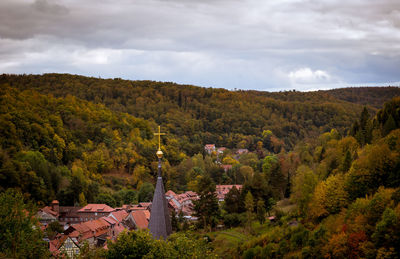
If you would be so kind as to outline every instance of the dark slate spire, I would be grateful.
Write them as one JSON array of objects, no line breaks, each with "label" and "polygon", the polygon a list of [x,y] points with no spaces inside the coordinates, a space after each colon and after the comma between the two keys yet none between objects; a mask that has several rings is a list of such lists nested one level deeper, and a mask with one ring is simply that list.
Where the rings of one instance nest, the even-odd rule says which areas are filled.
[{"label": "dark slate spire", "polygon": [[[158,173],[157,182],[153,198],[149,225],[149,229],[154,238],[159,239],[162,237],[165,239],[172,233],[172,228],[168,208],[163,182],[161,175],[161,159],[163,154],[160,148],[160,142],[159,144],[159,149],[156,153],[158,157]],[[159,129],[159,133],[154,133],[160,137],[161,133],[160,132],[160,126]]]}]

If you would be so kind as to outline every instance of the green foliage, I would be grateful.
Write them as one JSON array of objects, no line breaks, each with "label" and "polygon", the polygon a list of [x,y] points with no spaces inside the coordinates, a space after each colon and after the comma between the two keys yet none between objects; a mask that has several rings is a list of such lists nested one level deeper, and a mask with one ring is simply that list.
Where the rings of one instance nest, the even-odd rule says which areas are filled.
[{"label": "green foliage", "polygon": [[293,180],[292,188],[292,192],[291,199],[298,204],[300,212],[305,215],[307,211],[308,205],[312,197],[312,194],[317,184],[317,177],[311,169],[308,166],[300,165],[297,170],[296,175]]},{"label": "green foliage", "polygon": [[152,202],[154,191],[154,187],[151,183],[145,182],[140,186],[138,194],[138,201],[141,202]]},{"label": "green foliage", "polygon": [[[157,167],[154,151],[158,148],[151,130],[161,123],[168,134],[161,145],[164,153],[163,174],[166,188],[176,191],[193,190],[199,193],[201,199],[195,202],[196,213],[205,230],[220,223],[218,202],[215,196],[215,184],[243,184],[242,192],[233,189],[225,198],[223,221],[227,227],[246,226],[235,243],[229,249],[231,255],[253,258],[300,257],[361,257],[398,256],[399,252],[394,244],[398,241],[399,200],[397,192],[400,185],[400,98],[392,98],[376,115],[370,118],[385,100],[399,92],[397,88],[344,89],[306,93],[296,92],[271,93],[252,91],[230,91],[147,81],[106,80],[68,75],[48,74],[41,76],[0,75],[0,191],[4,193],[8,188],[19,188],[25,196],[37,202],[47,203],[56,197],[64,206],[97,202],[113,206],[152,200],[154,177]],[[204,244],[184,236],[177,236],[168,242],[149,240],[144,232],[127,234],[108,252],[87,249],[81,256],[87,258],[110,256],[123,257],[124,252],[146,257],[175,258],[185,256],[192,258],[201,257],[209,251]],[[300,210],[282,215],[279,208],[272,209],[276,201],[288,195]],[[271,211],[279,218],[275,224],[260,224],[253,221],[255,211],[261,223],[264,214]],[[204,155],[204,144],[228,147],[222,155]],[[247,148],[251,153],[239,155],[235,153],[235,148]],[[226,172],[220,166],[220,162],[234,166]],[[375,108],[366,105],[360,96],[371,101]],[[257,226],[265,231],[257,234]],[[250,212],[246,219],[245,208]],[[299,221],[304,225],[295,228]],[[342,137],[348,131],[349,137]],[[253,198],[246,197],[250,192]]]},{"label": "green foliage", "polygon": [[48,258],[49,254],[46,242],[42,239],[43,237],[37,221],[34,217],[34,208],[29,205],[24,204],[24,202],[22,194],[12,189],[8,189],[6,192],[0,193],[0,257],[25,258]]},{"label": "green foliage", "polygon": [[216,195],[216,188],[215,184],[210,177],[206,175],[206,176],[201,177],[197,187],[198,191],[199,199],[194,201],[194,206],[195,216],[199,218],[199,222],[202,224],[204,229],[208,227],[212,228],[220,214],[217,196]]},{"label": "green foliage", "polygon": [[264,224],[265,220],[266,212],[265,205],[263,200],[258,200],[257,203],[257,208],[256,212],[257,216],[257,220],[261,223],[259,224]]},{"label": "green foliage", "polygon": [[[0,84],[11,84],[20,90],[33,89],[43,93],[65,98],[69,95],[95,103],[105,104],[110,110],[129,113],[134,116],[148,120],[152,119],[158,124],[168,125],[167,131],[175,136],[181,136],[178,142],[186,154],[192,155],[202,151],[203,145],[207,143],[215,143],[220,146],[234,148],[244,143],[249,148],[255,150],[256,142],[263,140],[265,147],[272,152],[279,153],[281,145],[287,149],[293,146],[305,137],[314,136],[332,128],[336,128],[342,131],[349,126],[361,111],[362,106],[339,100],[324,92],[303,93],[299,92],[292,92],[274,93],[251,91],[233,91],[179,85],[172,83],[166,83],[147,81],[132,81],[90,78],[63,74],[46,74],[42,76],[28,75],[24,76],[4,75],[0,76]],[[378,96],[377,100],[381,105],[388,95]],[[141,137],[151,136],[151,131],[141,133]],[[253,137],[264,132],[263,136]],[[284,142],[278,143],[284,137]],[[174,160],[168,156],[168,160]]]},{"label": "green foliage", "polygon": [[101,193],[96,197],[95,202],[95,203],[102,204],[106,204],[112,207],[116,207],[117,204],[114,198],[111,194],[107,193]]},{"label": "green foliage", "polygon": [[231,188],[229,192],[225,195],[224,204],[224,209],[229,213],[239,213],[244,211],[244,203],[239,190],[234,186],[235,187]]},{"label": "green foliage", "polygon": [[[261,258],[397,258],[400,252],[397,244],[400,242],[400,210],[398,190],[400,185],[399,176],[399,165],[400,130],[391,126],[390,133],[384,127],[386,122],[391,121],[390,116],[394,117],[390,111],[395,111],[399,106],[396,98],[385,105],[385,112],[380,111],[377,116],[371,119],[366,109],[362,112],[361,119],[355,124],[361,133],[353,137],[341,137],[336,130],[322,134],[317,141],[298,145],[290,157],[299,157],[300,163],[286,155],[279,155],[281,170],[289,175],[290,170],[296,170],[292,179],[292,201],[298,204],[298,213],[285,215],[279,218],[278,222],[260,235],[243,230],[249,236],[247,242],[229,251],[238,251],[242,257],[257,258],[261,247]],[[274,161],[269,155],[263,162],[264,172],[270,172]],[[243,193],[252,189],[256,190],[257,183],[252,178],[243,186]],[[256,171],[253,177],[259,182]],[[303,226],[297,221],[300,215]],[[256,191],[252,192],[253,196],[258,196]],[[373,136],[367,132],[373,132]]]},{"label": "green foliage", "polygon": [[244,216],[243,218],[244,214],[232,213],[228,213],[230,214],[225,214],[223,217],[223,221],[224,225],[228,228],[236,227],[242,224],[246,221],[246,219]]},{"label": "green foliage", "polygon": [[377,247],[395,248],[399,254],[400,250],[398,247],[398,244],[400,240],[400,220],[398,216],[392,208],[386,208],[382,215],[381,221],[376,224],[375,232],[371,235],[372,239]]},{"label": "green foliage", "polygon": [[204,241],[194,239],[194,238],[184,234],[174,234],[169,237],[167,241],[153,239],[147,231],[132,231],[130,232],[124,232],[118,236],[118,240],[114,243],[110,243],[108,251],[106,253],[106,258],[175,258],[215,258],[215,256]]},{"label": "green foliage", "polygon": [[47,237],[51,240],[53,240],[55,236],[59,233],[63,233],[64,231],[63,226],[57,221],[53,221],[48,224],[46,228],[46,233]]},{"label": "green foliage", "polygon": [[[380,186],[393,187],[399,186],[400,182],[399,170],[400,162],[399,156],[400,154],[400,130],[396,130],[373,145],[365,147],[359,155],[358,159],[354,161],[348,175],[346,177],[346,188],[349,193],[351,198],[354,199],[375,192]],[[387,144],[390,142],[391,147]]]}]

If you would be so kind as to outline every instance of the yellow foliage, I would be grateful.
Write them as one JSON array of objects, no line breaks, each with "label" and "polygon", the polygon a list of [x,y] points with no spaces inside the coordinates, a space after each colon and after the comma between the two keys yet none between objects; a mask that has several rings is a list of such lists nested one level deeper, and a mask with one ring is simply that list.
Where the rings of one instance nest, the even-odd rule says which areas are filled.
[{"label": "yellow foliage", "polygon": [[348,249],[346,244],[347,242],[347,237],[346,233],[342,232],[340,232],[340,233],[332,235],[332,236],[326,244],[322,249],[322,252],[325,258],[347,258]]},{"label": "yellow foliage", "polygon": [[239,164],[239,162],[230,156],[226,156],[223,160],[222,163],[228,165],[235,165]]},{"label": "yellow foliage", "polygon": [[344,179],[343,175],[332,175],[325,180],[319,183],[315,189],[312,199],[310,203],[310,208],[309,215],[314,218],[317,218],[326,216],[329,214],[333,214],[338,213],[341,209],[347,205],[348,201],[348,195],[344,187]]}]

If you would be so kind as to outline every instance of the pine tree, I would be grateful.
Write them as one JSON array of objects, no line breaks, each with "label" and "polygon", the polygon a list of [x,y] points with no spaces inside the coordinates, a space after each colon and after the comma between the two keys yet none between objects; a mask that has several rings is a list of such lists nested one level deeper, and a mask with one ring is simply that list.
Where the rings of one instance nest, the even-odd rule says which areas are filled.
[{"label": "pine tree", "polygon": [[245,200],[245,206],[247,213],[247,219],[249,223],[250,223],[253,218],[254,206],[254,199],[252,193],[250,191],[246,193]]},{"label": "pine tree", "polygon": [[391,132],[392,130],[396,129],[396,123],[392,115],[389,115],[389,116],[385,123],[384,122],[383,131],[383,135],[385,136]]},{"label": "pine tree", "polygon": [[218,200],[216,194],[216,185],[208,175],[205,176],[201,177],[198,183],[197,190],[198,190],[199,198],[197,201],[194,201],[195,216],[199,217],[200,221],[202,221],[205,230],[209,225],[211,231],[213,222],[219,215],[219,207]]},{"label": "pine tree", "polygon": [[261,225],[262,224],[265,222],[265,216],[266,212],[264,204],[264,201],[260,199],[259,201],[258,199],[257,206],[257,218]]}]

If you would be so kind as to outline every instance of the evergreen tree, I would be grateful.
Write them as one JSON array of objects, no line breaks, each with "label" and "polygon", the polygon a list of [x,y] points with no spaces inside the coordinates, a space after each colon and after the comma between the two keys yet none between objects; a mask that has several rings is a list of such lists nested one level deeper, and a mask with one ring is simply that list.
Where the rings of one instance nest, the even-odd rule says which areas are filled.
[{"label": "evergreen tree", "polygon": [[262,224],[265,222],[265,216],[266,212],[264,204],[264,201],[260,199],[260,200],[257,201],[257,218],[261,225]]},{"label": "evergreen tree", "polygon": [[250,225],[253,218],[254,206],[254,199],[252,193],[250,191],[246,193],[245,200],[245,205],[247,216],[247,221],[249,225]]},{"label": "evergreen tree", "polygon": [[244,208],[243,200],[241,199],[241,195],[239,190],[234,186],[230,189],[230,190],[225,197],[224,202],[224,209],[229,213],[238,213],[243,212]]},{"label": "evergreen tree", "polygon": [[387,120],[386,121],[383,126],[383,135],[385,136],[391,132],[392,130],[396,129],[396,123],[392,115],[389,115]]},{"label": "evergreen tree", "polygon": [[201,177],[199,181],[197,186],[198,190],[199,199],[194,202],[194,208],[195,214],[203,224],[205,230],[209,225],[211,231],[213,222],[219,215],[219,209],[218,200],[216,194],[216,185],[208,175]]}]

